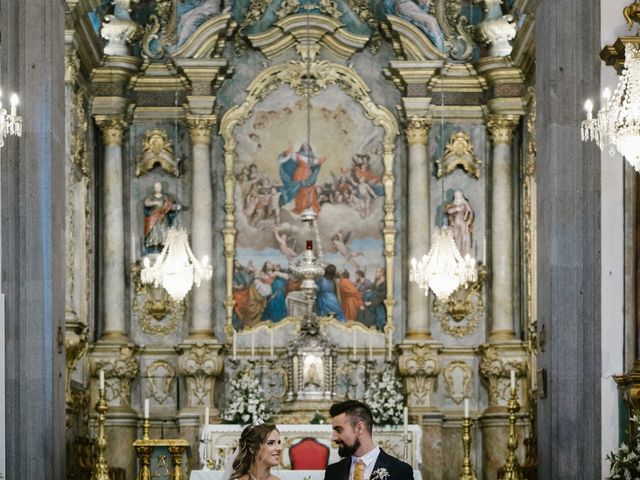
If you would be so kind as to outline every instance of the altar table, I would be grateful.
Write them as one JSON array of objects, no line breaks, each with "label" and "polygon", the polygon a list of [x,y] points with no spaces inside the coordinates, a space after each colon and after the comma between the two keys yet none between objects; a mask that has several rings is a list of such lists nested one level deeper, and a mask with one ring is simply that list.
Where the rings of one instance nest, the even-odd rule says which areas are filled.
[{"label": "altar table", "polygon": [[[275,470],[271,473],[283,480],[324,480],[324,470]],[[220,480],[222,477],[222,471],[218,470],[199,470],[191,472],[190,480]],[[414,470],[414,480],[422,480],[421,474],[419,470]]]}]

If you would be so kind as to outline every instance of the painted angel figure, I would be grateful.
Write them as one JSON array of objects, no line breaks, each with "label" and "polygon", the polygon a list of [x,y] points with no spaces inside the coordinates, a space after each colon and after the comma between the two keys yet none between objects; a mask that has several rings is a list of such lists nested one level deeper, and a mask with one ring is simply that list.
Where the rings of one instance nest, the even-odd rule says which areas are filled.
[{"label": "painted angel figure", "polygon": [[396,4],[396,11],[397,15],[402,16],[418,26],[429,38],[440,51],[444,51],[444,34],[435,16],[429,13],[430,5],[423,0],[419,0],[420,4],[415,3],[413,0],[398,0]]},{"label": "painted angel figure", "polygon": [[293,248],[289,246],[289,238],[286,233],[279,234],[278,230],[274,229],[274,234],[279,247],[280,251],[287,259],[290,263],[297,255]]},{"label": "painted angel figure", "polygon": [[353,252],[350,247],[348,247],[346,243],[348,242],[351,232],[348,232],[344,237],[341,232],[337,232],[331,239],[331,243],[336,250],[338,252],[352,265],[357,269],[361,268],[360,264],[355,260],[355,257],[365,256],[363,252]]},{"label": "painted angel figure", "polygon": [[185,42],[197,28],[210,18],[221,13],[222,13],[222,0],[201,0],[200,4],[182,14],[179,21],[177,29],[178,33],[178,41],[177,45],[180,46]]}]

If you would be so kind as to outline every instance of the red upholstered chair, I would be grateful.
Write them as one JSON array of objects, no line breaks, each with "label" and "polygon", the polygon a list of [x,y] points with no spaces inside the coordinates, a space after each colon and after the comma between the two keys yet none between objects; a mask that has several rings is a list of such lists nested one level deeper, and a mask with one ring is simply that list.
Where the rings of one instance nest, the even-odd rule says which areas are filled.
[{"label": "red upholstered chair", "polygon": [[289,455],[291,462],[291,470],[324,470],[328,464],[329,454],[329,447],[319,442],[315,439],[310,437],[304,437],[301,441],[290,447],[289,451]]}]

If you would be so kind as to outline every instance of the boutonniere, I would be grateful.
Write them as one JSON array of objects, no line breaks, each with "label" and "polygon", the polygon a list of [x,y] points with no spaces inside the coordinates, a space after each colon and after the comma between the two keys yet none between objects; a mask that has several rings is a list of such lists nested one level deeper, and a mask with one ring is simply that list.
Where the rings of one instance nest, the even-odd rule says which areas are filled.
[{"label": "boutonniere", "polygon": [[370,480],[384,480],[390,477],[390,475],[387,469],[385,468],[379,468],[375,470],[374,470],[371,477],[370,476]]}]

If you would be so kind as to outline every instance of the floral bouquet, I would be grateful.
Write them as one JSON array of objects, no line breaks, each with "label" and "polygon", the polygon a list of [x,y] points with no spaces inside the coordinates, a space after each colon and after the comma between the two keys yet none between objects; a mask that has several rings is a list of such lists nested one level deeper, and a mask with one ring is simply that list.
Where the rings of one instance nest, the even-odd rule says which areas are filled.
[{"label": "floral bouquet", "polygon": [[258,380],[250,370],[244,370],[237,375],[230,383],[227,399],[227,405],[221,416],[223,420],[231,423],[244,424],[254,423],[258,419],[267,421],[272,417],[272,413],[269,409],[263,397],[263,392]]},{"label": "floral bouquet", "polygon": [[368,389],[365,393],[365,401],[371,409],[375,425],[399,425],[403,420],[404,398],[402,394],[402,388],[393,371],[386,370],[381,373],[374,376]]},{"label": "floral bouquet", "polygon": [[[638,431],[633,439],[628,445],[623,442],[620,446],[617,452],[612,452],[608,454],[606,458],[610,463],[611,476],[609,478],[615,480],[619,479],[624,480],[640,480],[640,431]],[[634,416],[629,420],[637,425],[638,423],[638,417]]]}]

